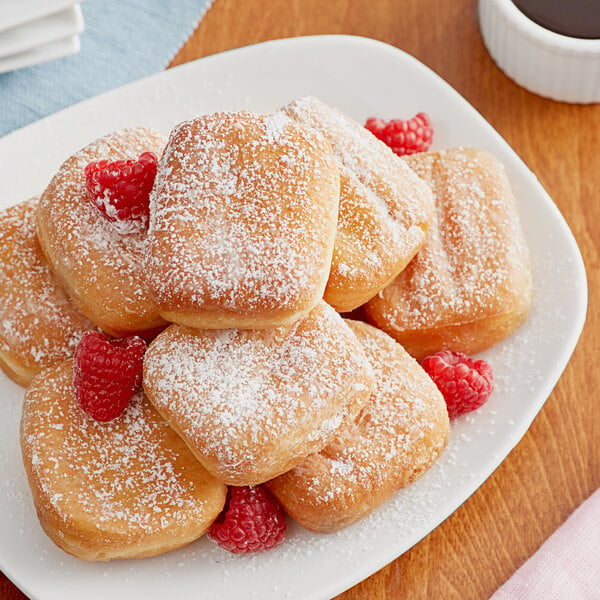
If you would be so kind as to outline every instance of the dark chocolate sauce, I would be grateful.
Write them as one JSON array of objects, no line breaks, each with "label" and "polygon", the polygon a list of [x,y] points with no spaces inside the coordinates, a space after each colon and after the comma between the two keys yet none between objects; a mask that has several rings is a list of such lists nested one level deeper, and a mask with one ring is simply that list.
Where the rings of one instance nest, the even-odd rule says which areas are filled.
[{"label": "dark chocolate sauce", "polygon": [[589,39],[600,39],[600,0],[512,0],[516,7],[528,17],[541,26],[557,33],[571,37]]}]

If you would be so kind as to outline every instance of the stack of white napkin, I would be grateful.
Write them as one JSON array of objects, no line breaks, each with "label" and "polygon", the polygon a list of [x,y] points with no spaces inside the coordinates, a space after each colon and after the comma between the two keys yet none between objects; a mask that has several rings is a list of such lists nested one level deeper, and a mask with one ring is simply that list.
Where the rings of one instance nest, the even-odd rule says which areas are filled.
[{"label": "stack of white napkin", "polygon": [[0,73],[67,56],[78,52],[80,48],[79,35],[83,30],[83,19],[79,2],[82,0],[0,0]]}]

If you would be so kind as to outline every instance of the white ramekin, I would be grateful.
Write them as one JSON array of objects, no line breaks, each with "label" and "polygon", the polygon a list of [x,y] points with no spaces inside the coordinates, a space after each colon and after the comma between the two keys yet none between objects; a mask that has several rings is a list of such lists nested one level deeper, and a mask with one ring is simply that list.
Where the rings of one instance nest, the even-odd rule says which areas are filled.
[{"label": "white ramekin", "polygon": [[584,39],[568,37],[545,29],[527,17],[509,0],[479,0],[479,18],[481,31],[485,45],[498,66],[514,81],[530,91],[556,100],[574,103],[589,103],[600,102],[600,39]]}]

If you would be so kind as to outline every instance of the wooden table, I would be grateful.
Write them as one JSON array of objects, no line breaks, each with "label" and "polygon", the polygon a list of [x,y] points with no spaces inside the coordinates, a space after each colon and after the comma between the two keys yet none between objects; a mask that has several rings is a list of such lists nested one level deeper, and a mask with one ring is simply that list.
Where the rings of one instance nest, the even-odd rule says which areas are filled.
[{"label": "wooden table", "polygon": [[[379,39],[407,51],[432,68],[461,93],[495,127],[538,176],[572,228],[583,255],[589,277],[590,301],[587,323],[577,349],[560,382],[525,437],[489,480],[452,516],[414,548],[376,574],[339,597],[344,600],[487,599],[600,484],[600,454],[597,443],[600,438],[600,371],[594,366],[600,351],[600,230],[600,106],[574,106],[543,99],[521,89],[498,70],[484,48],[478,29],[475,0],[216,0],[202,22],[174,60],[173,65],[235,47],[271,39],[311,34],[346,33]],[[24,596],[0,573],[0,599],[21,600]]]}]

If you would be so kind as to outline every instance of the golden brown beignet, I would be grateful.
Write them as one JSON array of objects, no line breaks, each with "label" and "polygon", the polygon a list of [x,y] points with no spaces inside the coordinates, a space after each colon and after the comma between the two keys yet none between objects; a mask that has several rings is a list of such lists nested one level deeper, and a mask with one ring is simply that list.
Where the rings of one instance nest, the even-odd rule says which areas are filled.
[{"label": "golden brown beignet", "polygon": [[149,399],[169,423],[183,438],[206,469],[220,480],[232,485],[248,485],[261,483],[288,470],[325,445],[344,418],[350,418],[357,414],[369,398],[374,382],[364,351],[352,331],[331,307],[321,302],[307,317],[290,325],[271,330],[196,330],[176,325],[171,326],[157,337],[146,352],[144,364],[144,388]]},{"label": "golden brown beignet", "polygon": [[340,312],[351,311],[374,296],[402,271],[423,244],[433,215],[433,197],[430,189],[413,171],[382,142],[362,126],[338,111],[313,98],[303,98],[283,107],[282,112],[322,133],[331,144],[340,169],[341,183],[339,218],[331,271],[324,299]]},{"label": "golden brown beignet", "polygon": [[61,288],[49,268],[40,249],[36,233],[36,217],[37,197],[0,212],[0,366],[11,379],[23,386],[28,385],[33,377],[44,368],[60,363],[71,356],[83,332],[95,326],[78,311]]},{"label": "golden brown beignet", "polygon": [[242,112],[212,114],[179,124],[173,131],[161,162],[152,196],[146,275],[149,290],[161,314],[168,320],[200,329],[243,328],[269,328],[293,322],[305,315],[321,300],[330,270],[339,201],[339,174],[328,143],[317,133],[282,115],[263,115]]},{"label": "golden brown beignet", "polygon": [[407,163],[430,184],[435,193],[437,209],[425,247],[396,279],[364,307],[368,319],[400,342],[410,354],[419,359],[443,349],[472,354],[485,350],[514,332],[524,321],[531,310],[533,299],[533,279],[528,251],[521,228],[515,199],[502,164],[487,152],[472,148],[459,148],[440,152],[414,155],[405,159]]},{"label": "golden brown beignet", "polygon": [[369,401],[357,417],[345,421],[328,445],[318,453],[311,455],[296,467],[266,484],[289,515],[305,527],[316,532],[333,532],[348,526],[363,518],[388,499],[399,489],[412,483],[430,467],[444,450],[449,434],[449,421],[445,401],[436,386],[422,368],[392,338],[368,324],[356,321],[347,321],[363,346],[375,374],[376,386]]},{"label": "golden brown beignet", "polygon": [[41,197],[38,209],[38,235],[41,247],[55,275],[81,312],[106,332],[119,337],[159,327],[165,323],[156,310],[143,285],[142,274],[146,232],[122,233],[88,200],[85,185],[85,166],[92,161],[106,159],[112,161],[124,159],[137,159],[143,152],[150,151],[160,157],[167,138],[162,133],[146,128],[135,128],[113,133],[95,141],[68,159],[61,167]]},{"label": "golden brown beignet", "polygon": [[224,506],[227,487],[213,479],[198,462],[181,439],[164,421],[141,394],[134,397],[122,415],[110,423],[99,423],[82,411],[74,397],[72,360],[68,360],[57,367],[46,370],[36,377],[26,394],[21,425],[21,442],[23,459],[40,523],[52,541],[67,552],[85,560],[105,560],[151,556],[177,548],[198,538],[207,530]]}]

